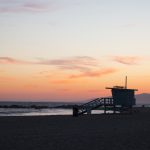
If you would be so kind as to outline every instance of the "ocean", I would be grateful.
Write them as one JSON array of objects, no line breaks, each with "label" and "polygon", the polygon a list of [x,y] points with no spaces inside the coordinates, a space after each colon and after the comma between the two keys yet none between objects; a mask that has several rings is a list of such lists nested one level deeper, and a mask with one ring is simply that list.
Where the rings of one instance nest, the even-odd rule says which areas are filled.
[{"label": "ocean", "polygon": [[44,115],[42,116],[49,115],[71,115],[72,113],[72,109],[68,109],[52,108],[42,109],[26,108],[0,108],[0,116],[40,116]]},{"label": "ocean", "polygon": [[[69,106],[76,104],[78,105],[82,103],[75,103],[57,102],[0,102],[0,116],[37,116],[54,115],[72,115],[72,110]],[[103,110],[94,110],[93,109],[92,114],[100,114],[104,112]]]},{"label": "ocean", "polygon": [[75,103],[58,102],[0,102],[0,116],[33,116],[50,115],[71,115],[72,113],[72,109],[57,108],[55,107],[65,106],[69,106],[74,104]]}]

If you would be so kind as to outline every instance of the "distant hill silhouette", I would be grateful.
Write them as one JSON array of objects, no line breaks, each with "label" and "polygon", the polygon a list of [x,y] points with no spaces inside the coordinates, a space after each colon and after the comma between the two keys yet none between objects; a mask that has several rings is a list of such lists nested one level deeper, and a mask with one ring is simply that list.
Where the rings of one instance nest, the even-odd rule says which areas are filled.
[{"label": "distant hill silhouette", "polygon": [[139,94],[135,96],[136,98],[136,104],[150,104],[150,93],[141,93],[143,94]]}]

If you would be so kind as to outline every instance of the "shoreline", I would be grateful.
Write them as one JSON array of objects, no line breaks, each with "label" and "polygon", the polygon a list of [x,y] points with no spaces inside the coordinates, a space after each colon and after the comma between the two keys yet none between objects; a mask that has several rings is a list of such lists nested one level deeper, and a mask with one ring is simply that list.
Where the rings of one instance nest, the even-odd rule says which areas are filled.
[{"label": "shoreline", "polygon": [[[54,108],[35,109],[31,108],[33,109],[19,108],[7,108],[1,109],[0,107],[0,117],[15,116],[54,116],[52,115],[56,116],[59,115],[57,116],[71,115],[71,116],[73,115],[73,111],[72,109],[60,108]],[[130,112],[134,114],[135,113],[141,112],[141,113],[148,110],[148,112],[150,111],[150,107],[133,107],[132,111]],[[92,110],[92,114],[90,115],[100,115],[104,113],[104,109],[98,109],[96,110]],[[113,110],[107,110],[106,114],[113,114]],[[117,110],[116,113],[116,114],[120,114]],[[128,111],[127,113],[129,113]],[[85,113],[84,115],[86,115]]]}]

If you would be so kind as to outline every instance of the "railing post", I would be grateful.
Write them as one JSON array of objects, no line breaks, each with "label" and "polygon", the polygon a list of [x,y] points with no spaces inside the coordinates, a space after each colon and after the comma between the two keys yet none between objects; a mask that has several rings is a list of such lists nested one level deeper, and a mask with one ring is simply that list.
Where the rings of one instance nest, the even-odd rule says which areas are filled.
[{"label": "railing post", "polygon": [[114,111],[113,112],[115,115],[116,111],[116,105],[113,105],[114,109],[113,107]]},{"label": "railing post", "polygon": [[104,114],[106,114],[106,98],[104,98]]},{"label": "railing post", "polygon": [[73,109],[73,117],[78,117],[79,114],[78,113],[79,109],[78,111],[78,106],[74,106]]}]

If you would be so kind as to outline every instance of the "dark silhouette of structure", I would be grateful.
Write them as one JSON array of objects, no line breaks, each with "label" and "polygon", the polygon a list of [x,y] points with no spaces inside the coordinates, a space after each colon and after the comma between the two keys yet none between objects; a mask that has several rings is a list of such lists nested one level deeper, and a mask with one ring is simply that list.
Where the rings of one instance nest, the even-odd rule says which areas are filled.
[{"label": "dark silhouette of structure", "polygon": [[89,102],[79,106],[77,105],[73,107],[73,116],[78,116],[87,113],[87,114],[91,114],[91,111],[95,109],[98,109],[99,107],[103,107],[104,111],[105,114],[108,109],[109,109],[113,110],[114,114],[117,110],[118,111],[122,113],[127,112],[131,112],[132,110],[133,105],[137,104],[136,103],[135,95],[135,91],[137,91],[137,89],[128,89],[127,86],[127,78],[126,76],[125,85],[126,86],[118,86],[110,87],[106,87],[106,89],[111,89],[112,95],[112,97],[97,98]]}]

